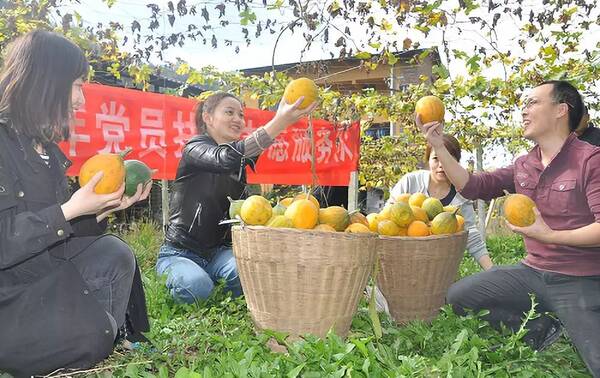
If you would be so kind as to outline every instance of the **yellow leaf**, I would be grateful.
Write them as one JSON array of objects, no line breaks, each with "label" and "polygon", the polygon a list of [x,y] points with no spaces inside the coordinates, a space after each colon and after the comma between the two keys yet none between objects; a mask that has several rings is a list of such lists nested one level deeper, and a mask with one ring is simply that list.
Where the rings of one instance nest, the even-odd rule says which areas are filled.
[{"label": "yellow leaf", "polygon": [[185,75],[189,74],[190,70],[190,66],[186,63],[182,63],[177,69],[176,72],[178,75]]},{"label": "yellow leaf", "polygon": [[383,19],[381,23],[381,29],[384,31],[391,31],[392,29],[392,24],[391,24],[385,19]]}]

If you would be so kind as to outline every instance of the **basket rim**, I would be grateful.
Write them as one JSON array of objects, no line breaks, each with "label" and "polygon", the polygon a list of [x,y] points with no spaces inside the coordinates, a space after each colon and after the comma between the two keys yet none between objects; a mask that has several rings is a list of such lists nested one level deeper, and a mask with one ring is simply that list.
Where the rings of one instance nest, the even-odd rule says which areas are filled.
[{"label": "basket rim", "polygon": [[235,225],[232,227],[232,231],[244,231],[244,229],[248,229],[252,231],[260,231],[267,230],[271,233],[290,234],[298,234],[305,235],[310,234],[322,236],[341,237],[359,238],[368,239],[377,239],[378,234],[370,232],[371,233],[361,233],[337,232],[328,232],[310,229],[281,228],[276,228],[263,226]]},{"label": "basket rim", "polygon": [[468,234],[468,230],[464,230],[459,232],[451,234],[436,235],[432,235],[420,237],[398,236],[394,236],[378,235],[378,238],[382,240],[400,240],[405,241],[403,240],[417,241],[421,240],[424,241],[433,240],[446,239],[462,237],[463,235]]}]

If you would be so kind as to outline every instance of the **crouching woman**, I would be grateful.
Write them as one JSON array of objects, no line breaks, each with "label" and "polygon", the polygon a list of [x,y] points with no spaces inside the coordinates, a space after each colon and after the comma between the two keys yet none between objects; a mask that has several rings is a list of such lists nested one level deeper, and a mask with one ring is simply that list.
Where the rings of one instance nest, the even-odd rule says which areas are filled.
[{"label": "crouching woman", "polygon": [[[135,318],[142,321],[142,330],[147,330],[147,320],[144,299],[134,256],[128,245],[115,236],[103,235],[108,214],[125,208],[149,195],[149,186],[144,190],[140,184],[133,197],[123,197],[124,185],[114,194],[96,194],[93,189],[102,177],[100,173],[69,197],[65,171],[71,164],[56,144],[68,137],[72,113],[85,103],[82,87],[89,65],[82,51],[70,41],[54,33],[37,30],[20,37],[9,47],[0,76],[0,371],[19,377],[48,373],[61,368],[87,368],[107,357],[112,351],[119,328],[124,329],[129,308],[133,303],[140,312]],[[137,276],[136,299],[132,297],[133,278]]]}]

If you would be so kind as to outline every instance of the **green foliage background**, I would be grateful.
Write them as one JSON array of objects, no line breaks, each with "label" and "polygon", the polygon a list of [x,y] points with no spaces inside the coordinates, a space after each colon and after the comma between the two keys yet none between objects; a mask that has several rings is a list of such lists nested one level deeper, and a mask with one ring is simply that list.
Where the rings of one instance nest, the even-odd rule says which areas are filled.
[{"label": "green foliage background", "polygon": [[[421,156],[424,142],[413,126],[414,103],[424,94],[436,94],[444,100],[447,110],[447,130],[459,138],[467,151],[501,144],[510,152],[520,151],[528,146],[520,137],[518,110],[523,90],[543,80],[564,78],[570,80],[582,90],[591,109],[598,109],[598,86],[600,52],[598,41],[584,38],[600,34],[600,11],[595,1],[575,0],[546,0],[530,4],[520,0],[476,0],[438,1],[400,0],[387,1],[311,0],[299,1],[263,0],[260,4],[249,0],[218,0],[213,7],[201,2],[174,1],[158,4],[147,3],[147,13],[128,25],[117,19],[86,27],[78,13],[65,11],[61,6],[75,4],[77,0],[16,0],[0,2],[0,50],[4,51],[8,42],[16,36],[38,27],[56,30],[65,34],[85,49],[94,68],[91,77],[100,72],[119,78],[127,73],[137,86],[147,90],[151,76],[162,69],[148,64],[150,57],[162,58],[165,51],[188,44],[203,44],[221,49],[231,49],[232,57],[239,51],[240,43],[248,45],[275,33],[279,38],[293,33],[303,35],[307,44],[297,47],[303,51],[318,45],[333,56],[361,58],[363,70],[398,63],[394,53],[422,47],[423,40],[439,49],[445,64],[433,67],[434,81],[427,78],[391,95],[372,91],[343,95],[328,88],[327,81],[322,82],[322,105],[317,115],[339,123],[360,120],[366,129],[375,117],[382,116],[403,127],[403,135],[378,141],[365,139],[361,155],[361,186],[389,188],[402,173],[414,169]],[[222,72],[215,67],[193,68],[183,61],[163,63],[188,78],[185,85],[199,84],[251,95],[265,108],[277,104],[289,79],[283,72],[247,77],[235,72]],[[475,29],[480,37],[472,43],[451,43],[449,36],[460,37]],[[447,67],[458,65],[465,68],[461,74],[452,74]],[[432,50],[426,49],[412,63],[419,64]],[[111,8],[119,0],[103,0]],[[391,162],[393,166],[381,167],[382,162]],[[507,33],[507,24],[515,34]],[[350,23],[360,27],[349,29]]]}]

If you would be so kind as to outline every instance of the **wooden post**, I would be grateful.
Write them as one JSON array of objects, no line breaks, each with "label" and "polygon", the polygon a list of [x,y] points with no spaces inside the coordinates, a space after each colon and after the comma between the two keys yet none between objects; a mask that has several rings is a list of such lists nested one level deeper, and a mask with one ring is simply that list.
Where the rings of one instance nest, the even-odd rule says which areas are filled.
[{"label": "wooden post", "polygon": [[161,200],[162,216],[163,230],[165,230],[169,220],[169,201],[168,180],[166,179],[162,179],[161,182]]},{"label": "wooden post", "polygon": [[[478,200],[477,205],[478,220],[479,226],[479,230],[483,240],[487,239],[486,238],[486,221],[485,223],[486,218],[485,203],[483,200]],[[483,149],[479,143],[476,148],[476,168],[478,172],[483,172]]]},{"label": "wooden post", "polygon": [[359,187],[358,178],[358,172],[353,170],[350,174],[350,179],[348,189],[348,211],[353,211],[358,209],[358,191]]},{"label": "wooden post", "polygon": [[[400,86],[399,82],[403,75],[396,76],[396,63],[390,67],[390,96],[393,96]],[[400,135],[402,127],[399,122],[395,123],[390,120],[390,136],[396,136]]]},{"label": "wooden post", "polygon": [[487,213],[485,223],[486,231],[491,219],[495,206],[496,206],[496,200],[495,198],[491,200]]}]

